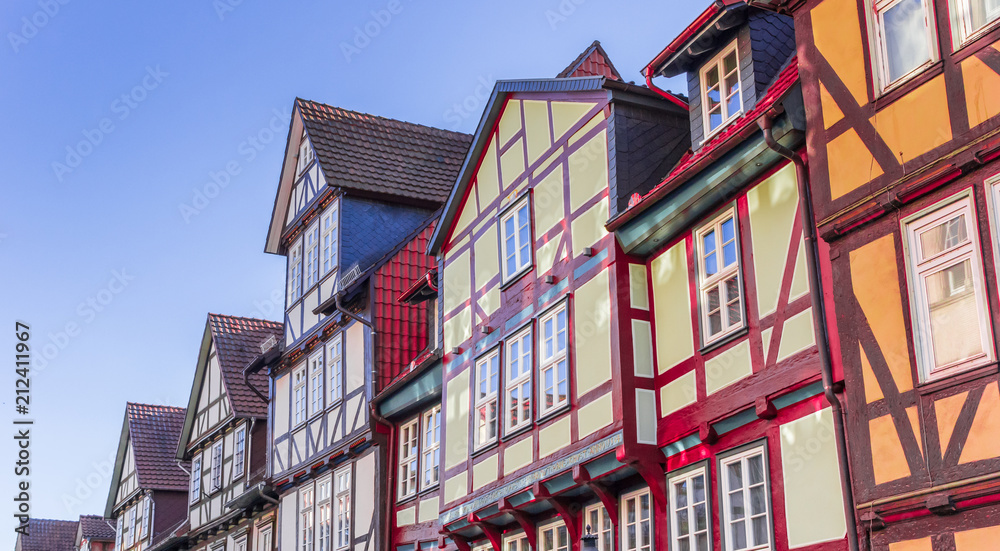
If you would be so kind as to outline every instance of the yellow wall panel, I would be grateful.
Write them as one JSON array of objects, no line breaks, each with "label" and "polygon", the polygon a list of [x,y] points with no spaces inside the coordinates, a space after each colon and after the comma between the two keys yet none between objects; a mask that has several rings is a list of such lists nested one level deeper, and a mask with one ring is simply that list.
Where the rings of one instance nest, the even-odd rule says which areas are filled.
[{"label": "yellow wall panel", "polygon": [[930,537],[925,537],[925,538],[895,542],[889,544],[889,551],[932,551],[932,541]]},{"label": "yellow wall panel", "polygon": [[852,127],[827,143],[827,160],[831,194],[831,199],[836,199],[856,189],[883,174],[881,167]]},{"label": "yellow wall panel", "polygon": [[526,169],[523,143],[521,139],[517,139],[508,150],[501,154],[501,168],[502,188],[505,190],[523,174]]},{"label": "yellow wall panel", "polygon": [[583,438],[610,424],[615,420],[612,405],[612,397],[610,392],[603,395],[591,402],[579,408],[578,413],[578,438]]},{"label": "yellow wall panel", "polygon": [[570,207],[572,213],[594,196],[608,188],[607,145],[605,130],[597,134],[585,144],[571,154],[568,159],[569,171]]},{"label": "yellow wall panel", "polygon": [[747,192],[747,201],[750,218],[751,234],[754,242],[752,252],[760,317],[764,317],[772,313],[777,309],[779,293],[785,268],[798,201],[797,185],[794,165],[790,163],[783,168]]},{"label": "yellow wall panel", "polygon": [[[468,454],[469,422],[470,374],[468,368],[447,382],[445,398],[446,404],[445,433],[446,443],[443,447],[445,451],[444,464],[445,469],[449,469],[466,461]],[[446,494],[448,490],[446,485]]]},{"label": "yellow wall panel", "polygon": [[650,263],[656,336],[656,353],[658,372],[662,373],[694,354],[693,332],[690,305],[687,262],[685,242],[682,240],[654,259]]},{"label": "yellow wall panel", "polygon": [[958,394],[940,399],[934,402],[934,407],[939,435],[939,442],[943,453],[949,446],[952,434],[969,392],[963,392]]},{"label": "yellow wall panel", "polygon": [[507,102],[502,115],[498,123],[498,133],[499,143],[501,147],[507,143],[515,134],[521,130],[521,101],[517,100],[512,100]]},{"label": "yellow wall panel", "polygon": [[706,393],[710,395],[752,374],[752,366],[748,339],[739,343],[705,362]]},{"label": "yellow wall panel", "polygon": [[773,327],[769,327],[761,330],[761,334],[763,357],[766,359],[769,355],[769,351],[772,339]]},{"label": "yellow wall panel", "polygon": [[505,476],[525,466],[529,465],[532,461],[534,438],[530,433],[527,437],[511,445],[507,446],[504,450],[504,474]]},{"label": "yellow wall panel", "polygon": [[911,475],[904,451],[897,432],[891,414],[869,420],[874,476],[876,484],[880,484],[907,477]]},{"label": "yellow wall panel", "polygon": [[455,500],[468,495],[468,475],[467,471],[462,471],[452,477],[444,481],[444,489],[442,497],[445,504]]},{"label": "yellow wall panel", "polygon": [[441,303],[445,312],[449,312],[471,298],[471,254],[468,249],[458,255],[447,259],[443,273],[443,286],[444,296]]},{"label": "yellow wall panel", "polygon": [[[968,118],[970,128],[977,126],[987,120],[1000,114],[1000,76],[975,56],[969,56],[960,63],[962,72]],[[990,48],[997,50],[996,44]]]},{"label": "yellow wall panel", "polygon": [[480,289],[499,274],[499,256],[498,247],[497,228],[496,224],[490,224],[481,236],[474,242],[475,262],[475,289]]},{"label": "yellow wall panel", "polygon": [[537,161],[552,145],[550,131],[547,101],[523,100],[523,107],[528,155],[527,163],[530,165]]},{"label": "yellow wall panel", "polygon": [[418,505],[418,522],[423,523],[437,520],[439,515],[439,498],[435,496],[428,499],[421,500]]},{"label": "yellow wall panel", "polygon": [[582,138],[590,131],[605,120],[605,117],[603,111],[599,112],[571,136],[567,143],[569,146],[573,146],[578,140]]},{"label": "yellow wall panel", "polygon": [[452,317],[444,321],[443,326],[443,340],[444,350],[448,351],[464,342],[471,337],[472,312],[471,307],[465,307]]},{"label": "yellow wall panel", "polygon": [[865,59],[861,34],[862,25],[859,21],[856,0],[825,0],[810,11],[813,33],[813,40],[818,51],[829,63],[851,93],[858,105],[868,104],[867,80],[865,69]]},{"label": "yellow wall panel", "polygon": [[472,485],[474,491],[479,489],[497,480],[498,476],[499,461],[498,454],[494,454],[473,465],[473,481]]},{"label": "yellow wall panel", "polygon": [[551,152],[547,158],[532,171],[532,175],[535,179],[540,175],[546,172],[546,170],[562,156],[565,150],[565,147],[558,147]]},{"label": "yellow wall panel", "polygon": [[646,266],[642,264],[629,264],[629,278],[630,300],[631,307],[644,310],[649,310],[649,298],[647,280],[647,273]]},{"label": "yellow wall panel", "polygon": [[997,436],[1000,432],[1000,393],[996,382],[990,382],[985,388],[978,407],[964,447],[958,463],[966,463],[1000,457],[1000,440]]},{"label": "yellow wall panel", "polygon": [[819,85],[821,105],[824,124],[824,128],[828,129],[834,124],[838,122],[843,118],[843,114],[839,107],[821,82]]},{"label": "yellow wall panel", "polygon": [[[488,208],[490,203],[499,195],[500,189],[499,176],[496,151],[496,142],[491,140],[484,152],[482,160],[476,178],[476,185],[479,199],[479,203],[484,209]],[[472,196],[470,193],[470,200]]]},{"label": "yellow wall panel", "polygon": [[[847,528],[845,517],[831,408],[827,408],[780,426],[780,439],[783,474],[788,547],[793,548],[833,540],[844,539]],[[816,499],[818,495],[827,496],[823,499]]]},{"label": "yellow wall panel", "polygon": [[563,166],[558,166],[543,179],[537,183],[533,189],[532,201],[534,202],[534,209],[535,236],[542,236],[557,224],[565,220],[564,197]]},{"label": "yellow wall panel", "polygon": [[570,417],[567,415],[547,425],[539,431],[539,442],[538,446],[539,460],[568,446],[571,441],[571,430]]},{"label": "yellow wall panel", "polygon": [[782,330],[781,340],[779,346],[777,357],[777,361],[781,361],[800,351],[807,349],[815,344],[814,331],[811,307],[785,320]]},{"label": "yellow wall panel", "polygon": [[571,223],[573,251],[574,258],[579,256],[584,248],[593,246],[608,233],[604,226],[609,217],[607,200],[600,200],[592,207],[575,218]]},{"label": "yellow wall panel", "polygon": [[903,305],[898,281],[896,253],[892,235],[887,235],[850,252],[851,274],[855,295],[873,333],[899,392],[904,392],[914,388],[907,344],[908,338],[903,319]]},{"label": "yellow wall panel", "polygon": [[609,272],[605,269],[577,289],[573,305],[574,329],[575,333],[573,341],[575,360],[574,364],[577,398],[603,383],[611,379],[611,346]]},{"label": "yellow wall panel", "polygon": [[804,240],[800,240],[796,255],[794,271],[789,293],[789,302],[807,294],[810,290],[807,270],[808,270],[806,261]]},{"label": "yellow wall panel", "polygon": [[551,104],[553,127],[555,141],[558,142],[570,128],[578,122],[592,109],[597,105],[594,103],[553,101]]},{"label": "yellow wall panel", "polygon": [[490,316],[499,308],[500,298],[499,283],[481,294],[477,300],[477,304],[482,308],[486,316]]},{"label": "yellow wall panel", "polygon": [[923,441],[920,430],[919,412],[916,406],[910,406],[905,409],[908,418],[919,449],[923,456],[923,448],[922,450]]},{"label": "yellow wall panel", "polygon": [[537,272],[539,276],[548,272],[553,266],[556,260],[556,256],[562,237],[562,232],[555,235],[548,241],[541,246],[536,251]]},{"label": "yellow wall panel", "polygon": [[409,507],[409,508],[398,510],[396,514],[396,525],[400,527],[414,524],[416,520],[415,513],[416,507]]},{"label": "yellow wall panel", "polygon": [[994,548],[1000,540],[1000,526],[992,526],[976,529],[957,532],[954,535],[956,551],[979,551]]},{"label": "yellow wall panel", "polygon": [[684,407],[693,403],[697,400],[696,381],[696,375],[694,371],[690,371],[660,388],[660,402],[661,416],[666,416]]},{"label": "yellow wall panel", "polygon": [[467,199],[460,208],[459,214],[452,230],[452,236],[458,236],[478,217],[479,213],[477,208],[475,196],[478,186],[472,183],[473,189],[471,189]]},{"label": "yellow wall panel", "polygon": [[875,401],[883,399],[884,395],[879,384],[864,350],[859,343],[864,389],[867,403],[871,403]]},{"label": "yellow wall panel", "polygon": [[871,122],[897,159],[910,160],[952,139],[950,116],[947,101],[947,94],[944,76],[940,75],[915,89],[884,108],[871,118]]}]

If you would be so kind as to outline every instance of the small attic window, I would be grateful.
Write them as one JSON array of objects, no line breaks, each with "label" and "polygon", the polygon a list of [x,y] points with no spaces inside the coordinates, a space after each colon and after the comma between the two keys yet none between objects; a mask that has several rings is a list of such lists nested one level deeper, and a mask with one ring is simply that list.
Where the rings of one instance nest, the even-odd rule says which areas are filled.
[{"label": "small attic window", "polygon": [[708,136],[724,126],[738,115],[742,110],[741,83],[736,40],[720,52],[718,55],[703,66],[700,73],[700,82],[704,117],[705,135]]},{"label": "small attic window", "polygon": [[297,174],[301,175],[304,171],[311,163],[313,159],[313,150],[311,147],[307,136],[303,133],[299,146],[297,170]]}]

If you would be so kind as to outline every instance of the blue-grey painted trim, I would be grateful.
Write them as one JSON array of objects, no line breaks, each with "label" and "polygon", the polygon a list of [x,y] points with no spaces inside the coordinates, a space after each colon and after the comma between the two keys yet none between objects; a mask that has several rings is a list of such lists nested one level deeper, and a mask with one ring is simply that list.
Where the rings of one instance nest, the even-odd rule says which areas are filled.
[{"label": "blue-grey painted trim", "polygon": [[773,404],[776,409],[781,409],[793,404],[807,399],[823,393],[823,384],[820,380],[809,385],[774,399]]},{"label": "blue-grey painted trim", "polygon": [[573,275],[574,280],[578,279],[582,276],[605,260],[608,256],[608,249],[606,248],[594,256],[589,260],[575,269]]},{"label": "blue-grey painted trim", "polygon": [[697,434],[692,434],[665,446],[661,450],[667,458],[680,453],[701,444],[701,440]]},{"label": "blue-grey painted trim", "polygon": [[541,307],[551,300],[568,287],[569,281],[565,278],[550,289],[539,296],[538,302],[538,306]]},{"label": "blue-grey painted trim", "polygon": [[506,321],[504,331],[506,332],[510,331],[520,324],[522,322],[530,318],[534,311],[534,305],[530,303],[527,307]]},{"label": "blue-grey painted trim", "polygon": [[754,422],[758,419],[754,408],[749,408],[734,415],[728,417],[712,425],[718,435],[721,435]]},{"label": "blue-grey painted trim", "polygon": [[419,407],[441,396],[442,390],[443,372],[441,363],[439,362],[430,367],[423,373],[393,392],[390,396],[386,397],[378,406],[379,414],[387,418],[399,415]]}]

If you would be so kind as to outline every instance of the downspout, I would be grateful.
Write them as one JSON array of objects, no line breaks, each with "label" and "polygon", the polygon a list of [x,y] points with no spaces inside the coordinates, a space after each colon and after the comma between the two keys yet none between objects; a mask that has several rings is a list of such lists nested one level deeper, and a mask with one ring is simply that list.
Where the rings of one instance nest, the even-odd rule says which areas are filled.
[{"label": "downspout", "polygon": [[243,477],[246,483],[249,483],[250,467],[250,459],[252,456],[252,435],[256,420],[256,417],[251,417],[249,426],[245,435],[246,448],[244,452],[245,456],[244,461],[244,473]]},{"label": "downspout", "polygon": [[255,362],[252,362],[246,366],[243,370],[243,380],[244,384],[254,392],[263,402],[268,403],[269,401],[268,397],[260,391],[249,382],[249,375],[248,370],[253,367]]},{"label": "downspout", "polygon": [[674,95],[655,86],[652,81],[653,73],[652,71],[647,69],[645,73],[645,77],[648,88],[686,111],[690,108],[687,103]]},{"label": "downspout", "polygon": [[807,268],[809,280],[814,332],[819,354],[823,388],[825,396],[832,409],[838,455],[838,464],[844,503],[845,519],[847,523],[847,536],[850,551],[859,551],[858,536],[854,505],[854,497],[849,466],[843,407],[833,388],[833,377],[820,268],[818,243],[815,234],[815,225],[806,163],[801,157],[775,140],[772,132],[773,118],[781,113],[772,108],[758,122],[768,147],[795,165],[802,224],[802,233],[805,244]]}]

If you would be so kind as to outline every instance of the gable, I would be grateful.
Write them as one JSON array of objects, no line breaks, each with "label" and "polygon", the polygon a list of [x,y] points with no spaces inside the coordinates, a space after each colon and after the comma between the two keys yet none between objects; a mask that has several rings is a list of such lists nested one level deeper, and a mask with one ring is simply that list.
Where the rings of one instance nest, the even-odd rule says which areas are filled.
[{"label": "gable", "polygon": [[[303,122],[300,108],[296,105],[292,113],[281,172],[265,248],[265,252],[279,253],[281,236],[287,226],[302,215],[319,195],[327,189],[327,181],[316,158],[316,151]],[[300,153],[307,153],[312,159],[300,172],[299,159]],[[299,148],[304,140],[307,144],[305,152]]]},{"label": "gable", "polygon": [[178,455],[183,456],[188,448],[229,420],[232,415],[232,408],[223,378],[219,356],[210,330],[207,325],[192,387],[186,416],[183,436],[179,444]]},{"label": "gable", "polygon": [[129,438],[127,444],[119,482],[115,499],[115,505],[120,503],[132,494],[138,489],[138,481],[135,469],[135,458],[131,438]]}]

